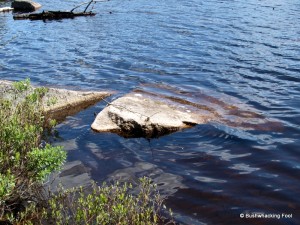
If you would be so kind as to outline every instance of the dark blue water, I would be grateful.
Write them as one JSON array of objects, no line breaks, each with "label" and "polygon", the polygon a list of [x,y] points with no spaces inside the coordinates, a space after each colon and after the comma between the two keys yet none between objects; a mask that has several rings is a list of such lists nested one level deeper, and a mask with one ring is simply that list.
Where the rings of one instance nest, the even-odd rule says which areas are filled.
[{"label": "dark blue water", "polygon": [[[102,109],[106,104],[101,103],[68,119],[58,127],[59,136],[58,143],[65,145],[69,155],[69,160],[80,160],[90,169],[92,177],[98,181],[120,177],[131,180],[144,175],[152,177],[167,197],[166,204],[172,208],[178,221],[185,224],[300,224],[300,48],[300,2],[296,0],[205,0],[167,0],[163,1],[127,0],[114,0],[94,5],[97,16],[58,21],[13,21],[11,13],[0,14],[0,79],[18,80],[30,77],[33,83],[41,85],[66,86],[76,89],[98,90],[109,89],[119,91],[110,100],[136,89],[148,89],[160,87],[162,92],[166,93],[171,90],[177,97],[198,103],[206,102],[215,109],[219,118],[209,123],[153,140],[137,139],[125,139],[116,135],[95,133],[90,130],[94,112]],[[39,0],[45,10],[70,9],[80,1]],[[247,217],[256,212],[280,215],[279,219],[240,218],[240,213]],[[263,117],[264,125],[247,124],[246,118],[249,113],[257,115],[256,120]],[[227,105],[237,106],[246,112],[237,111],[236,115],[226,114]],[[292,218],[283,218],[282,213],[292,214]]]}]

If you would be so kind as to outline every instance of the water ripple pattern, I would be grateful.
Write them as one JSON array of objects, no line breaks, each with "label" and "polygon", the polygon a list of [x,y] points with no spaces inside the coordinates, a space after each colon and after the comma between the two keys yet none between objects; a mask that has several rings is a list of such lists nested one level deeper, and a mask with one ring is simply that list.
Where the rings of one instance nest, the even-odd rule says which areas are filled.
[{"label": "water ripple pattern", "polygon": [[[0,14],[0,79],[18,80],[30,77],[33,83],[54,86],[65,86],[81,89],[95,90],[110,89],[118,91],[110,100],[134,90],[156,91],[158,86],[162,95],[167,95],[198,106],[211,108],[217,118],[205,124],[154,140],[136,139],[125,139],[113,134],[96,134],[89,130],[95,112],[100,111],[106,104],[101,103],[68,119],[57,127],[60,136],[56,143],[64,145],[68,153],[69,160],[80,160],[91,172],[91,176],[98,181],[121,178],[133,181],[144,175],[152,177],[159,185],[162,193],[167,196],[167,204],[173,208],[177,220],[183,224],[271,224],[300,224],[300,162],[299,158],[300,136],[300,6],[299,0],[205,0],[151,0],[113,0],[94,5],[97,16],[54,21],[14,21],[10,13]],[[74,0],[63,1],[55,0],[40,0],[44,10],[68,10],[78,3]],[[293,214],[291,219],[260,219],[240,218],[240,214],[249,215],[255,212],[270,214]],[[262,120],[263,124],[258,126],[255,122]],[[4,2],[0,2],[0,7],[8,5]],[[254,123],[246,124],[250,117]]]}]

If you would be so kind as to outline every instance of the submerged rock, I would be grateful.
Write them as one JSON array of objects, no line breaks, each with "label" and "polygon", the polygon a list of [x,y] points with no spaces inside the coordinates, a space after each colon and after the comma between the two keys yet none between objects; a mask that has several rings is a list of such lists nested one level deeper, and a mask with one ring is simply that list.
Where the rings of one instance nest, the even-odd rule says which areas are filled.
[{"label": "submerged rock", "polygon": [[267,118],[257,110],[233,97],[224,94],[200,91],[194,92],[164,85],[151,86],[151,84],[146,84],[133,92],[122,97],[112,102],[98,114],[92,125],[92,129],[99,132],[113,132],[125,137],[135,137],[156,138],[182,129],[191,127],[197,124],[205,124],[210,122],[212,124],[221,124],[226,127],[230,127],[229,131],[236,128],[243,130],[281,131],[283,127],[279,121]]},{"label": "submerged rock", "polygon": [[145,93],[139,93],[132,93],[118,99],[109,104],[104,110],[99,113],[91,126],[93,130],[100,132],[114,132],[126,137],[140,137],[153,138],[161,136],[204,122],[206,118],[202,116],[202,118],[175,104],[168,103],[161,98],[155,98],[152,96]]},{"label": "submerged rock", "polygon": [[12,9],[13,7],[15,11],[28,12],[34,11],[42,7],[42,5],[38,3],[34,2],[30,0],[14,0],[11,5]]}]

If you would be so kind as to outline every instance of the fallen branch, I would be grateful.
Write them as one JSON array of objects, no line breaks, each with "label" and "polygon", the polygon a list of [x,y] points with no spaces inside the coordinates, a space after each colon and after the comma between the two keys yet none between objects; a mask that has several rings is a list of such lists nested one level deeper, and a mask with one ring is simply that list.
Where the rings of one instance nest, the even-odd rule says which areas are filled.
[{"label": "fallen branch", "polygon": [[22,14],[19,14],[15,15],[12,17],[16,20],[26,19],[35,20],[52,20],[57,19],[72,18],[80,16],[93,16],[96,14],[92,12],[81,12],[77,13],[60,11],[44,11],[41,13]]},{"label": "fallen branch", "polygon": [[72,12],[76,9],[84,5],[88,5],[87,6],[84,11],[85,13],[86,11],[90,5],[91,3],[95,3],[94,4],[98,2],[106,2],[111,0],[90,0],[92,1],[82,3],[76,6],[72,9],[69,11]]},{"label": "fallen branch", "polygon": [[[20,14],[17,14],[12,17],[16,20],[28,19],[33,20],[57,20],[67,18],[72,18],[80,16],[92,16],[97,15],[91,11],[89,12],[87,12],[88,9],[92,3],[101,2],[105,2],[110,0],[90,0],[92,1],[82,3],[69,11],[44,11],[41,13]],[[83,5],[87,5],[84,10],[83,12],[72,12],[76,9]]]}]

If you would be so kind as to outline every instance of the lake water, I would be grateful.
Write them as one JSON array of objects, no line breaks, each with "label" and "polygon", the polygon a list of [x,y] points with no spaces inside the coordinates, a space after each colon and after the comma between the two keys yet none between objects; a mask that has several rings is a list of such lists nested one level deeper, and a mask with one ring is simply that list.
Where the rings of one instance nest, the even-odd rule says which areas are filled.
[{"label": "lake water", "polygon": [[[163,93],[176,93],[176,97],[195,102],[209,102],[222,118],[229,117],[223,109],[226,104],[237,105],[249,114],[253,113],[269,123],[247,126],[244,121],[248,117],[237,112],[232,123],[224,119],[220,119],[156,139],[148,140],[140,138],[126,139],[114,134],[95,133],[89,129],[94,118],[93,113],[102,110],[106,103],[100,103],[68,119],[57,128],[59,135],[56,142],[65,146],[68,151],[69,160],[81,160],[90,171],[93,178],[100,182],[108,179],[120,177],[132,180],[144,175],[152,177],[167,198],[166,204],[173,209],[177,221],[183,224],[242,224],[300,224],[300,47],[300,2],[296,0],[166,0],[162,1],[130,0],[112,0],[104,3],[97,3],[94,8],[97,16],[55,21],[14,21],[10,13],[0,14],[0,79],[18,80],[30,77],[33,84],[66,87],[89,90],[117,90],[116,94],[107,100],[112,100],[136,89],[159,90]],[[69,10],[81,1],[40,0],[44,10]],[[265,217],[280,216],[280,218],[249,218],[263,212]],[[286,218],[282,213],[291,214],[292,218]],[[9,3],[0,3],[2,7]]]}]

